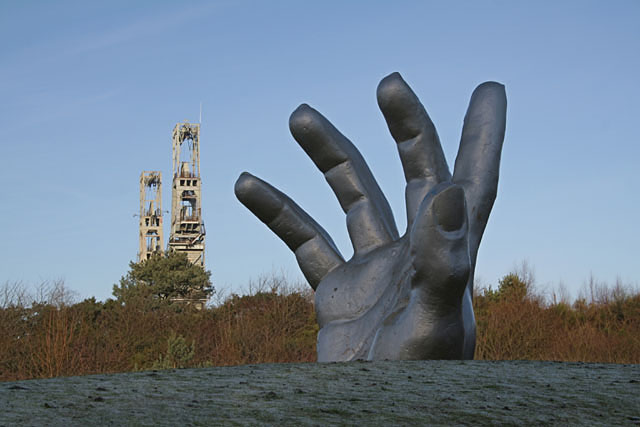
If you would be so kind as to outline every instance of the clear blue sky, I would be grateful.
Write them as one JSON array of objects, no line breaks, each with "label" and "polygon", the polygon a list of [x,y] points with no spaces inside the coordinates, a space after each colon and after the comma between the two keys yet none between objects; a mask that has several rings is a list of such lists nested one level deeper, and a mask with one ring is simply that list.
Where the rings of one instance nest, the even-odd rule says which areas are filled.
[{"label": "clear blue sky", "polygon": [[509,106],[498,196],[478,256],[477,279],[491,285],[524,259],[534,268],[541,289],[552,289],[562,281],[575,296],[591,273],[601,281],[639,283],[640,141],[640,1],[579,1],[416,1],[132,2],[128,1],[64,2],[3,1],[0,5],[0,130],[3,164],[0,170],[0,282],[19,280],[29,283],[61,278],[82,297],[107,298],[138,250],[138,181],[141,170],[162,170],[164,177],[164,209],[170,209],[171,131],[178,120],[198,120],[200,101],[203,105],[201,164],[203,183],[203,211],[207,232],[207,264],[216,287],[239,292],[250,279],[282,269],[293,278],[301,277],[291,252],[235,199],[232,185],[244,169],[266,179],[292,197],[328,230],[347,257],[352,253],[342,211],[326,182],[288,132],[288,116],[303,101],[320,110],[359,147],[389,200],[401,231],[405,226],[402,171],[394,143],[376,106],[375,89],[381,77],[398,70],[420,97],[436,125],[449,161],[452,166],[469,97],[476,85],[491,79],[506,85]]}]

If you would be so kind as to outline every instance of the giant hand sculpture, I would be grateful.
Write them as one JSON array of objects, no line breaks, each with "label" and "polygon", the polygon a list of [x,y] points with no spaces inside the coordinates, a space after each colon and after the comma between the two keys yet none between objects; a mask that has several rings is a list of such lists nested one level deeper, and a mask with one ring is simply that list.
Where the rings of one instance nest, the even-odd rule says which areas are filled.
[{"label": "giant hand sculpture", "polygon": [[492,82],[483,83],[474,91],[466,114],[453,177],[450,173],[434,126],[420,101],[397,72],[382,79],[377,90],[378,103],[398,148],[406,179],[407,231],[399,236],[390,207],[363,158],[354,145],[317,111],[304,103],[292,113],[289,123],[292,135],[323,173],[345,212],[348,231],[354,250],[353,258],[345,261],[327,232],[288,197],[265,182],[247,173],[241,175],[234,188],[238,199],[286,243],[294,253],[304,275],[314,290],[319,331],[317,343],[318,361],[346,361],[358,359],[472,359],[475,351],[475,320],[472,306],[473,276],[478,248],[496,195],[501,151],[505,131],[506,99],[503,85]]}]

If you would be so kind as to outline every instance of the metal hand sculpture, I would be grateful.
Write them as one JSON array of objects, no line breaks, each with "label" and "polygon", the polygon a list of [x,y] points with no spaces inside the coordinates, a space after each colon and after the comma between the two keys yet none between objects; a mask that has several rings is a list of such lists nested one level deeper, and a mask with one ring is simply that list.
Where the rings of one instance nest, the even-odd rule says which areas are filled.
[{"label": "metal hand sculpture", "polygon": [[241,175],[234,188],[238,199],[286,243],[294,253],[304,275],[314,290],[319,331],[317,343],[318,361],[346,361],[358,359],[472,359],[475,351],[475,322],[472,305],[473,277],[478,247],[496,196],[501,152],[505,129],[506,99],[503,85],[492,82],[483,83],[474,91],[465,119],[453,176],[449,171],[434,125],[417,97],[397,72],[382,79],[377,90],[378,103],[398,148],[406,179],[407,232],[399,236],[390,207],[361,154],[351,142],[317,111],[304,104],[292,113],[289,123],[292,135],[323,173],[346,214],[347,226],[354,250],[353,258],[345,262],[328,233],[287,196],[265,182],[247,173]]}]

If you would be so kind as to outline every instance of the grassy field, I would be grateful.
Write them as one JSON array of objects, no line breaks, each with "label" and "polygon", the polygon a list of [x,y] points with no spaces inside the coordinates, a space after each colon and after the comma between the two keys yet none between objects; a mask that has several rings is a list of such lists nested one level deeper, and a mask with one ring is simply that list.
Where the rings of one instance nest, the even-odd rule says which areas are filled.
[{"label": "grassy field", "polygon": [[0,425],[297,425],[588,425],[592,426],[631,425],[640,423],[640,371],[633,365],[566,363],[519,361],[429,361],[399,362],[395,361],[318,364],[269,364],[96,375],[0,383]]}]

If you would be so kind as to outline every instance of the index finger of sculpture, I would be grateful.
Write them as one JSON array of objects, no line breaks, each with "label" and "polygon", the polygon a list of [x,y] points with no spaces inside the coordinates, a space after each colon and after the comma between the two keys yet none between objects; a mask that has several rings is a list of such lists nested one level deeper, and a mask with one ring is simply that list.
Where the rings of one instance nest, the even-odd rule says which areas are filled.
[{"label": "index finger of sculpture", "polygon": [[378,104],[384,116],[390,131],[397,144],[397,148],[401,159],[407,184],[405,192],[407,209],[408,229],[414,219],[420,204],[430,189],[438,183],[450,181],[451,175],[434,125],[421,102],[398,72],[391,74],[383,79],[378,86],[377,93]]},{"label": "index finger of sculpture", "polygon": [[325,118],[315,110],[304,103],[292,113],[289,123],[292,135],[321,171],[333,190],[347,216],[347,226],[355,253],[367,251],[393,241],[399,237],[390,207],[361,154],[351,142],[343,135]]},{"label": "index finger of sculpture", "polygon": [[325,275],[336,267],[344,263],[342,256],[332,240],[323,228],[314,221],[311,217],[286,195],[267,183],[245,172],[240,176],[235,185],[235,192],[238,199],[279,237],[295,254],[300,267],[306,279],[314,290]]},{"label": "index finger of sculpture", "polygon": [[473,94],[465,117],[460,145],[454,168],[453,182],[462,186],[465,191],[470,228],[469,235],[469,247],[472,263],[475,264],[478,247],[497,193],[500,160],[505,131],[507,101],[504,86],[495,82],[486,82],[477,87]]}]

